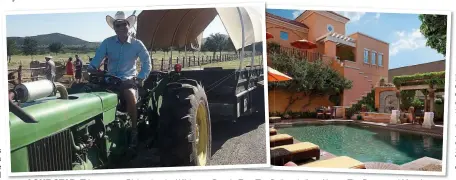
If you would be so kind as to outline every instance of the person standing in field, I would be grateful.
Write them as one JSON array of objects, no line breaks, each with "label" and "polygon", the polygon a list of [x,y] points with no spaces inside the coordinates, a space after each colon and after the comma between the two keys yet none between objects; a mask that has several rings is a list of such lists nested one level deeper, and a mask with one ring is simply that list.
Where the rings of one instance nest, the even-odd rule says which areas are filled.
[{"label": "person standing in field", "polygon": [[52,60],[52,56],[46,56],[45,58],[46,62],[46,66],[44,70],[46,75],[46,78],[52,82],[56,81],[55,80],[56,73],[56,69],[54,61]]},{"label": "person standing in field", "polygon": [[75,55],[76,60],[75,61],[75,75],[76,83],[80,83],[81,81],[82,75],[82,71],[83,63],[81,59],[80,59],[78,55]]},{"label": "person standing in field", "polygon": [[73,80],[74,82],[74,66],[72,60],[74,59],[71,57],[70,56],[66,64],[66,76],[67,74],[70,78],[71,83]]}]

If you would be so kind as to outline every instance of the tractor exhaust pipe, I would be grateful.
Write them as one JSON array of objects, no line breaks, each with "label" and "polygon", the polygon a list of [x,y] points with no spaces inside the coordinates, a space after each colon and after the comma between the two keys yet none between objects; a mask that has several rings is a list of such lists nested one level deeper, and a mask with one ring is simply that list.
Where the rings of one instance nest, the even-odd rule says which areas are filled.
[{"label": "tractor exhaust pipe", "polygon": [[56,82],[52,82],[48,80],[40,80],[38,81],[22,83],[15,86],[14,90],[16,94],[15,99],[22,103],[29,102],[39,99],[51,96],[52,95],[56,92],[59,92],[62,99],[68,99],[68,93],[65,87],[65,86],[60,83]]},{"label": "tractor exhaust pipe", "polygon": [[9,105],[10,111],[17,116],[22,120],[27,123],[37,123],[38,121],[28,114],[21,108],[12,101],[15,100],[21,103],[34,101],[38,99],[47,97],[54,94],[55,92],[59,92],[61,99],[68,99],[68,93],[65,86],[60,83],[56,82],[52,82],[48,80],[41,80],[39,81],[29,82],[20,84],[15,86],[14,90],[10,91],[9,96]]},{"label": "tractor exhaust pipe", "polygon": [[23,109],[18,106],[10,99],[9,102],[9,109],[12,113],[18,117],[26,123],[39,123],[33,117],[24,111],[23,110]]}]

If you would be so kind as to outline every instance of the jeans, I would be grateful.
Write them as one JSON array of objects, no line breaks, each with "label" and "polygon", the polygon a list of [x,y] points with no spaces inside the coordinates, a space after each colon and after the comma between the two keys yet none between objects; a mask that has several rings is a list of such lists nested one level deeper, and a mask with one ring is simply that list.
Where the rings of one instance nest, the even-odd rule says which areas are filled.
[{"label": "jeans", "polygon": [[55,75],[46,75],[46,78],[52,82],[54,82],[55,78]]}]

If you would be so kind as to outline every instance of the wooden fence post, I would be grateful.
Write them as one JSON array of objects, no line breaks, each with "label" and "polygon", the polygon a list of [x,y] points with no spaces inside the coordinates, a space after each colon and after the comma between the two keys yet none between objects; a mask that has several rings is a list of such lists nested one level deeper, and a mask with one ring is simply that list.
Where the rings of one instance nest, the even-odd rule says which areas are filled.
[{"label": "wooden fence post", "polygon": [[191,67],[191,57],[189,55],[188,60],[188,67]]},{"label": "wooden fence post", "polygon": [[197,65],[196,64],[196,63],[195,60],[196,62],[196,57],[194,55],[193,58],[193,66]]},{"label": "wooden fence post", "polygon": [[161,67],[160,71],[163,71],[164,62],[164,58],[162,58],[161,63]]},{"label": "wooden fence post", "polygon": [[21,84],[22,80],[22,65],[19,65],[18,72],[18,83]]},{"label": "wooden fence post", "polygon": [[154,68],[154,62],[155,62],[153,57],[152,59],[151,57],[151,69],[153,72]]},{"label": "wooden fence post", "polygon": [[170,70],[172,65],[172,59],[173,61],[172,57],[169,57],[169,60],[167,70]]}]

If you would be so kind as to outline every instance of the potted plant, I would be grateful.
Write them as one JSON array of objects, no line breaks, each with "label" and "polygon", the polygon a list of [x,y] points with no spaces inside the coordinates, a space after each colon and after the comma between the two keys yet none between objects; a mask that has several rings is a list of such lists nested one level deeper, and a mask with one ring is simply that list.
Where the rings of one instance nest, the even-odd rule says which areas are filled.
[{"label": "potted plant", "polygon": [[357,115],[357,120],[362,120],[362,115],[360,114]]},{"label": "potted plant", "polygon": [[380,87],[384,87],[385,85],[385,80],[386,79],[382,78],[380,80]]}]

